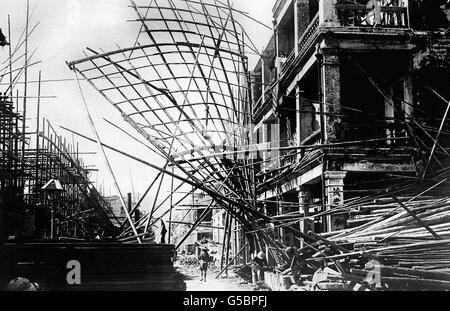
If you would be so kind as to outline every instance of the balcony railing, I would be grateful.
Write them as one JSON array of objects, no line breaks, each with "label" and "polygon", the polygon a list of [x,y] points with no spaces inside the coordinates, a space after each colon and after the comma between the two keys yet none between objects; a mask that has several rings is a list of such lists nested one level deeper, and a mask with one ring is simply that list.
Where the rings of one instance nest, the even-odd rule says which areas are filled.
[{"label": "balcony railing", "polygon": [[[292,150],[285,153],[284,156],[281,161],[281,167],[289,165],[294,163],[298,161],[297,160],[299,152],[300,152],[300,158],[303,158],[306,152],[309,152],[303,149],[301,150]],[[306,138],[299,144],[302,146],[316,146],[321,144],[322,143],[321,138],[321,131],[322,130],[318,129]]]},{"label": "balcony railing", "polygon": [[398,6],[380,6],[373,8],[367,7],[366,5],[356,4],[336,4],[337,17],[341,26],[369,26],[373,27],[374,26],[392,28],[408,28],[408,13],[406,7]]},{"label": "balcony railing", "polygon": [[[319,13],[317,13],[297,43],[298,45],[298,54],[303,55],[311,46],[315,41],[319,33],[319,28],[320,24],[319,17]],[[290,54],[284,64],[281,68],[280,74],[282,75],[292,66],[295,61],[296,57],[295,52],[295,48]]]},{"label": "balcony railing", "polygon": [[260,114],[264,109],[264,107],[265,107],[273,102],[273,91],[272,89],[268,89],[265,94],[259,98],[259,99],[255,104],[253,110],[253,115],[256,116]]},{"label": "balcony railing", "polygon": [[409,144],[406,124],[402,123],[380,122],[376,122],[371,124],[345,123],[341,125],[341,130],[343,133],[343,141],[361,141],[361,146],[386,147],[405,146]]},{"label": "balcony railing", "polygon": [[299,40],[298,45],[299,56],[300,55],[302,55],[310,46],[316,39],[319,33],[320,20],[319,19],[319,13],[317,13],[315,17],[312,20],[308,27],[303,34]]},{"label": "balcony railing", "polygon": [[281,73],[284,73],[288,67],[289,68],[291,66],[295,59],[295,50],[296,49],[292,50],[288,57],[287,57],[285,61],[281,67]]}]

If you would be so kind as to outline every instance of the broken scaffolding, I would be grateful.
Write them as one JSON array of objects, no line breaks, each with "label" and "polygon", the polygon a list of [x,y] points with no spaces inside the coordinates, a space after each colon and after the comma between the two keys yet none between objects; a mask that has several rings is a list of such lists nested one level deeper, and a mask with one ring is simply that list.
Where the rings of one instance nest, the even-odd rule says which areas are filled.
[{"label": "broken scaffolding", "polygon": [[[141,5],[131,2],[141,29],[135,45],[110,52],[87,50],[84,59],[69,63],[70,67],[83,77],[115,107],[132,127],[146,139],[145,145],[155,154],[163,158],[166,163],[150,186],[159,196],[162,182],[167,177],[177,180],[174,191],[187,184],[209,195],[218,204],[241,223],[247,232],[256,232],[247,237],[258,236],[255,247],[262,249],[266,243],[273,243],[264,232],[258,232],[259,226],[254,220],[269,221],[267,217],[260,212],[255,201],[254,176],[251,157],[244,156],[247,151],[235,152],[239,148],[249,145],[249,134],[245,131],[251,123],[250,84],[246,50],[257,52],[240,23],[236,20],[235,16],[244,14],[228,4],[210,1],[153,1],[148,5]],[[153,215],[161,205],[154,204],[152,211],[137,223],[137,230],[141,227],[147,228],[155,223]],[[188,234],[196,227],[214,204],[210,203]],[[169,194],[163,202],[173,195]]]},{"label": "broken scaffolding", "polygon": [[[242,227],[246,239],[234,256],[220,265],[225,269],[248,244],[251,252],[267,249],[278,265],[284,265],[289,255],[284,251],[286,242],[274,238],[273,232],[277,227],[290,231],[305,245],[298,253],[305,271],[315,271],[325,264],[335,266],[342,278],[363,282],[370,268],[394,266],[399,269],[383,281],[394,285],[405,280],[395,276],[402,271],[411,280],[415,275],[408,269],[448,271],[448,262],[442,260],[435,266],[430,266],[436,257],[426,257],[416,265],[411,261],[398,260],[402,254],[406,258],[426,249],[444,253],[448,251],[448,197],[433,199],[425,197],[427,193],[444,185],[448,180],[448,170],[444,167],[440,170],[435,168],[435,151],[438,147],[448,154],[438,143],[448,111],[434,137],[408,114],[411,124],[407,124],[408,140],[425,134],[432,143],[414,142],[424,168],[418,170],[419,176],[408,178],[404,176],[398,177],[399,182],[387,189],[376,189],[375,194],[354,198],[335,208],[326,208],[325,199],[318,207],[319,212],[311,216],[298,211],[285,215],[269,216],[263,212],[265,201],[256,199],[258,192],[307,166],[321,150],[356,148],[362,144],[374,145],[378,142],[392,139],[381,138],[342,142],[280,147],[278,141],[264,145],[257,145],[250,129],[253,116],[252,89],[259,86],[250,77],[247,54],[251,52],[259,54],[239,20],[250,16],[236,9],[228,2],[214,1],[189,1],[154,0],[130,3],[140,29],[135,45],[108,52],[88,48],[83,59],[67,63],[78,78],[83,77],[111,104],[145,141],[139,139],[115,126],[148,149],[153,156],[158,156],[166,164],[159,166],[150,160],[139,158],[115,147],[103,144],[97,134],[95,139],[77,134],[158,171],[156,177],[150,182],[146,193],[156,193],[151,211],[135,222],[122,223],[122,238],[143,240],[148,230],[196,191],[207,194],[213,199],[178,244],[179,247],[213,208],[221,208],[227,212],[222,258],[228,253],[231,218],[235,219]],[[298,224],[303,220],[341,214],[352,215],[349,221],[354,227],[350,229],[321,235],[300,231]],[[272,172],[271,179],[259,178],[265,174],[260,167],[267,161],[255,155],[258,148],[268,152],[273,150],[286,152],[277,156],[278,161],[302,155],[298,160]],[[186,186],[194,188],[175,203],[172,195]],[[422,285],[449,287],[443,278],[434,281],[422,281]],[[165,179],[172,179],[171,194],[162,194],[161,187]],[[154,214],[169,202],[169,208],[156,218]],[[294,204],[277,198],[277,206]],[[368,76],[375,88],[388,97],[380,87]],[[275,90],[279,81],[275,81],[270,88]]]}]

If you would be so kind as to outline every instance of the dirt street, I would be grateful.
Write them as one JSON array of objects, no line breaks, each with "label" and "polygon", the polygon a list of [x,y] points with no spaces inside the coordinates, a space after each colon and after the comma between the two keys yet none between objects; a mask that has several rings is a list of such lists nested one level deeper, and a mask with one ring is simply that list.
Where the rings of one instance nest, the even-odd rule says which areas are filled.
[{"label": "dirt street", "polygon": [[219,271],[214,265],[211,265],[207,276],[207,282],[200,282],[200,272],[198,267],[193,265],[182,265],[176,262],[175,267],[185,276],[186,288],[187,291],[253,291],[254,287],[252,284],[235,275],[231,272],[229,272],[228,278],[224,278],[220,277],[216,279],[215,277]]}]

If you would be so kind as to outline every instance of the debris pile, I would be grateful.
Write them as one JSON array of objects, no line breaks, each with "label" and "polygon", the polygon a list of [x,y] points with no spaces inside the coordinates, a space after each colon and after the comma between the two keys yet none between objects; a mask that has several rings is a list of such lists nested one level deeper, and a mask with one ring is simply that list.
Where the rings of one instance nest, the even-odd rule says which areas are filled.
[{"label": "debris pile", "polygon": [[191,255],[181,255],[183,256],[179,256],[177,260],[177,263],[184,266],[193,267],[197,267],[199,266],[199,262],[197,256]]},{"label": "debris pile", "polygon": [[417,197],[385,198],[377,199],[371,204],[364,204],[354,208],[348,223],[359,223],[357,227],[320,235],[320,241],[309,244],[297,251],[299,269],[293,274],[292,267],[281,273],[299,277],[292,288],[297,290],[301,284],[307,290],[350,290],[355,289],[375,290],[379,289],[388,290],[450,290],[450,220],[450,197],[435,198]]},{"label": "debris pile", "polygon": [[[178,242],[177,250],[215,208],[226,212],[225,222],[218,227],[207,226],[224,232],[220,276],[243,252],[247,258],[263,250],[276,268],[272,275],[278,276],[282,287],[295,290],[392,289],[447,289],[449,221],[450,198],[445,194],[436,194],[448,181],[449,172],[440,155],[449,155],[441,137],[450,133],[445,124],[450,108],[446,99],[430,87],[431,95],[445,102],[447,109],[437,125],[434,115],[418,118],[409,108],[415,104],[404,96],[412,97],[409,81],[399,75],[379,81],[371,75],[372,68],[343,50],[332,56],[318,53],[317,61],[324,75],[329,75],[324,84],[298,93],[327,93],[329,84],[335,95],[312,100],[320,128],[305,140],[289,146],[280,145],[278,140],[262,136],[261,145],[251,136],[257,105],[251,99],[257,84],[249,70],[248,52],[258,52],[244,28],[235,17],[248,18],[248,14],[216,1],[161,1],[149,4],[130,2],[141,30],[135,45],[107,52],[88,48],[83,59],[67,62],[79,85],[83,78],[116,109],[144,141],[136,138],[134,134],[114,126],[146,148],[161,162],[144,160],[118,148],[103,144],[92,121],[91,127],[96,139],[65,129],[99,145],[99,149],[107,148],[158,172],[145,193],[157,192],[151,211],[136,221],[129,220],[122,236],[141,242],[139,232],[145,232],[166,215],[196,191],[211,198],[192,223],[181,222],[191,227]],[[379,105],[383,111],[374,115],[368,107],[350,107],[333,98],[342,98],[336,77],[341,73],[328,74],[330,62],[336,62],[343,53],[341,66],[366,78],[363,86],[378,96],[367,106]],[[303,46],[295,62],[286,61],[285,73],[270,83],[270,92],[262,91],[260,103],[271,109],[270,102],[277,106],[281,97],[293,100],[288,105],[312,101],[303,96],[292,98],[284,89],[290,75],[299,68],[305,49],[315,54],[312,43],[322,36],[320,13],[307,28],[311,33],[303,37]],[[343,188],[344,165],[358,173],[371,171],[374,179],[380,174],[391,179],[374,190],[360,186],[365,177],[353,174],[359,189]],[[283,115],[281,106],[274,110],[274,116],[284,122],[282,134],[294,137],[289,120],[301,116],[300,111]],[[232,220],[239,224],[234,230],[241,233],[235,246],[233,259],[229,257]],[[315,233],[298,224],[306,220],[314,222],[320,220],[323,226]],[[171,192],[165,196],[159,193],[165,176],[172,178]],[[403,80],[402,99],[395,95],[390,80]],[[344,124],[339,119],[356,118],[371,130],[361,129],[359,124]],[[170,208],[157,219],[152,216],[170,199]],[[177,202],[173,194],[186,188],[193,189]],[[302,242],[302,249],[287,252],[285,247]],[[342,223],[351,228],[319,235],[318,233],[342,227]],[[312,172],[306,181],[295,184],[293,180],[306,175],[308,171]],[[196,265],[196,257],[180,259],[188,265]],[[341,215],[339,226],[327,219]],[[300,186],[310,186],[313,179],[315,188],[303,191]],[[341,177],[326,177],[327,172],[338,173]],[[399,14],[406,14],[406,8],[394,8]],[[84,104],[89,116],[88,103],[83,95]],[[364,197],[354,197],[354,193],[369,194]],[[301,117],[296,124],[301,131]],[[272,159],[264,153],[274,152]],[[256,155],[256,150],[264,150],[263,154]],[[354,105],[361,101],[355,95]],[[386,60],[384,70],[390,69]],[[287,242],[288,233],[294,237]]]}]

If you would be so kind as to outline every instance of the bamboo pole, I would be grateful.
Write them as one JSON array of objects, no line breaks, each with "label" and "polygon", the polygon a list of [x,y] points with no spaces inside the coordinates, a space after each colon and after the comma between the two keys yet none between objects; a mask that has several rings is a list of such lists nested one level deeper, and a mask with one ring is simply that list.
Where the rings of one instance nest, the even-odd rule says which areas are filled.
[{"label": "bamboo pole", "polygon": [[422,222],[420,218],[404,204],[395,197],[393,197],[393,199],[415,219],[419,224],[427,229],[435,238],[440,239],[440,238],[429,226]]},{"label": "bamboo pole", "polygon": [[235,259],[236,258],[244,251],[249,244],[249,242],[247,242],[236,254],[227,264],[216,276],[217,279],[231,264]]},{"label": "bamboo pole", "polygon": [[[173,200],[174,183],[174,179],[172,176],[171,181],[171,187],[170,204],[169,221],[168,239],[168,243],[171,244],[172,225],[172,218]],[[172,167],[172,174],[174,174],[174,167]]]},{"label": "bamboo pole", "polygon": [[75,76],[77,80],[78,85],[84,106],[88,119],[90,126],[96,138],[96,141],[104,161],[108,170],[110,174],[113,179],[115,188],[119,195],[121,204],[127,218],[132,228],[138,242],[140,245],[142,242],[140,238],[129,213],[125,202],[124,201],[122,193],[119,187],[114,173],[105,152],[104,147],[100,139],[99,133],[98,133],[91,115],[83,92],[81,86],[77,73],[75,71]]},{"label": "bamboo pole", "polygon": [[[429,168],[431,164],[431,161],[433,157],[435,150],[441,135],[444,125],[447,120],[447,117],[450,110],[450,101],[448,101],[447,105],[446,110],[442,119],[436,138],[434,140],[433,146],[431,150],[429,158],[423,173],[420,187],[422,187],[423,182],[425,178]],[[433,90],[434,93],[438,95],[441,99],[443,99],[438,93]]]}]

